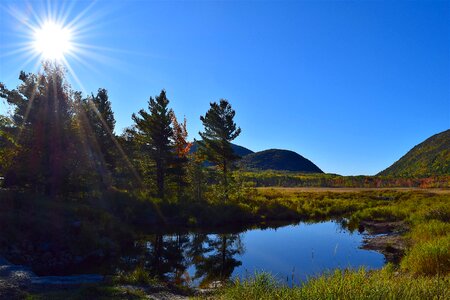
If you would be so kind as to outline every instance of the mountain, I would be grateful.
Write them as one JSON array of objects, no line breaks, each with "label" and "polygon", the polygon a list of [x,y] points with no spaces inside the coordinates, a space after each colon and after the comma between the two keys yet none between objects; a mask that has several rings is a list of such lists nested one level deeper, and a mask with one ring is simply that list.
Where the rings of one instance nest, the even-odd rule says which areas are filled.
[{"label": "mountain", "polygon": [[417,145],[392,165],[378,174],[384,176],[411,177],[424,177],[436,175],[450,175],[450,129],[432,136],[423,142]]},{"label": "mountain", "polygon": [[295,152],[287,150],[274,149],[270,149],[247,155],[241,159],[240,164],[243,168],[247,169],[268,170],[279,170],[312,173],[324,173],[321,169],[317,167],[314,163]]},{"label": "mountain", "polygon": [[[238,156],[243,157],[249,154],[255,153],[253,151],[247,148],[235,144],[231,144],[235,154],[240,155]],[[196,142],[195,141],[191,147],[190,152],[193,153],[197,151],[198,149],[198,143]]]}]

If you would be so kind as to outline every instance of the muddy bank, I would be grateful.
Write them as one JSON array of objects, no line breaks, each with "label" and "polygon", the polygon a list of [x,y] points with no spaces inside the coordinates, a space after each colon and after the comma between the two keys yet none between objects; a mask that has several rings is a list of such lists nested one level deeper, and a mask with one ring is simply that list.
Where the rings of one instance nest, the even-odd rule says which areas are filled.
[{"label": "muddy bank", "polygon": [[373,250],[382,253],[385,257],[387,262],[395,263],[395,264],[399,263],[404,254],[407,247],[406,239],[402,236],[408,229],[407,225],[403,221],[387,222],[363,221],[360,225],[368,234],[368,236],[364,238],[362,247],[360,248],[368,250]]}]

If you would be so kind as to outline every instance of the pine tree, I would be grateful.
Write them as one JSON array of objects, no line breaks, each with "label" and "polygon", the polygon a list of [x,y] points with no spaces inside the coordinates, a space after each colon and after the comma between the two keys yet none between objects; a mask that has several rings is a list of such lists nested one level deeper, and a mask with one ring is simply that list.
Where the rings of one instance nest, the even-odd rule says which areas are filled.
[{"label": "pine tree", "polygon": [[91,136],[89,144],[93,155],[93,158],[96,163],[98,172],[100,173],[103,183],[103,185],[107,187],[112,185],[112,177],[115,167],[115,161],[117,157],[116,145],[114,141],[115,138],[114,133],[115,123],[116,123],[109,99],[108,94],[106,89],[99,89],[96,96],[93,95],[85,100],[83,104],[83,107],[86,114],[86,120],[88,124],[85,124],[86,128],[85,133]]},{"label": "pine tree", "polygon": [[201,116],[200,119],[203,123],[204,127],[204,132],[198,132],[203,140],[198,142],[200,152],[205,155],[206,159],[211,162],[214,163],[221,169],[223,177],[223,185],[225,189],[225,200],[228,200],[228,181],[229,171],[233,162],[239,158],[234,152],[231,145],[231,141],[235,139],[241,133],[241,129],[237,127],[235,121],[234,123],[235,112],[227,100],[221,99],[219,104],[215,102],[210,103],[210,107],[205,116]]},{"label": "pine tree", "polygon": [[75,147],[73,139],[72,123],[73,115],[71,93],[70,87],[65,81],[65,70],[56,63],[44,63],[43,72],[36,75],[21,72],[19,79],[23,82],[16,90],[8,90],[4,85],[0,85],[0,97],[4,98],[13,107],[12,122],[17,131],[16,141],[18,146],[18,152],[10,169],[10,178],[15,177],[15,185],[32,187],[37,191],[55,196],[67,190],[73,165],[71,165],[73,154]]},{"label": "pine tree", "polygon": [[17,153],[18,149],[17,144],[14,137],[14,134],[17,130],[13,127],[10,119],[6,116],[0,115],[0,177],[4,177],[7,171],[11,166],[13,162],[14,158]]},{"label": "pine tree", "polygon": [[132,118],[135,122],[134,129],[135,140],[137,141],[155,164],[156,168],[156,181],[158,197],[164,198],[165,184],[165,178],[167,174],[168,167],[173,157],[173,134],[171,113],[168,107],[169,101],[166,96],[166,92],[162,90],[159,96],[154,99],[150,96],[148,108],[149,112],[141,109],[138,114],[133,114]]}]

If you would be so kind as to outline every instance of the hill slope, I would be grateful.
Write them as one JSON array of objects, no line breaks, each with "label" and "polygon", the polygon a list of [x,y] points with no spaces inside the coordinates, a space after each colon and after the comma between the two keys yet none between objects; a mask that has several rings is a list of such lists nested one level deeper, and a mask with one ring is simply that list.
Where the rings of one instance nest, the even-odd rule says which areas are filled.
[{"label": "hill slope", "polygon": [[450,129],[435,135],[434,135],[423,142],[417,145],[392,165],[378,174],[384,176],[413,177],[424,177],[436,175],[450,175]]},{"label": "hill slope", "polygon": [[243,168],[249,169],[268,170],[280,170],[301,172],[310,173],[323,173],[323,171],[314,164],[314,163],[295,152],[287,150],[273,149],[262,151],[247,155],[241,159],[240,164]]}]

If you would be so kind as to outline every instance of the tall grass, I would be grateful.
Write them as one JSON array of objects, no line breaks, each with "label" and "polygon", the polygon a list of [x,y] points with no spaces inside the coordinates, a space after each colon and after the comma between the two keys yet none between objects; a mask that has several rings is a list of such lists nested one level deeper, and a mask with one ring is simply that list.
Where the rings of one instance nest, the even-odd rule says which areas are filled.
[{"label": "tall grass", "polygon": [[343,271],[337,270],[332,273],[313,278],[299,286],[290,288],[280,283],[272,276],[266,273],[257,274],[253,278],[242,281],[237,280],[231,285],[223,290],[213,298],[220,299],[256,299],[266,300],[273,299],[391,299],[449,299],[450,295],[450,278],[426,277],[412,277],[408,275],[398,273],[390,266],[388,266],[379,271],[366,271],[364,268],[357,271]]},{"label": "tall grass", "polygon": [[450,235],[442,237],[419,243],[413,246],[403,259],[401,263],[401,268],[415,275],[430,275],[445,276],[450,273]]}]

